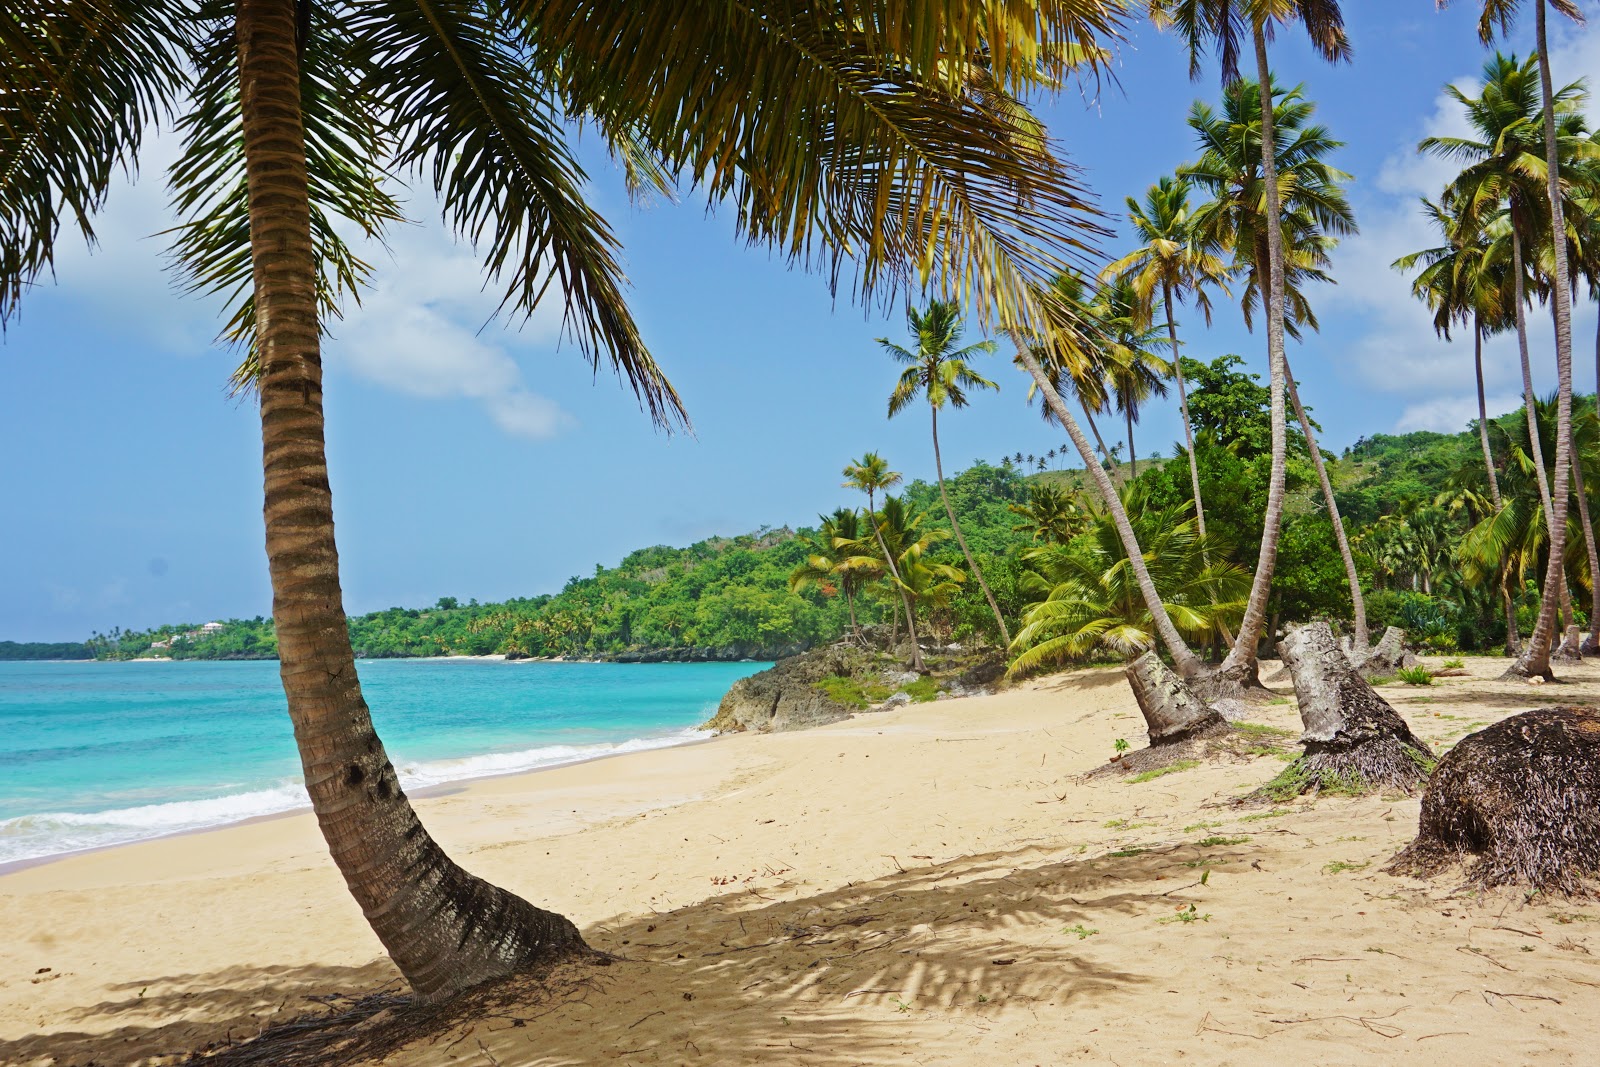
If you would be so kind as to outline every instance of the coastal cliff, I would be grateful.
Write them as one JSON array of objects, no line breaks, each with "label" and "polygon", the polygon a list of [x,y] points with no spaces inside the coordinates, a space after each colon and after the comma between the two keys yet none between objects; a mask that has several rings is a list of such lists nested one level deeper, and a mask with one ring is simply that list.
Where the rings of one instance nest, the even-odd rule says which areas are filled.
[{"label": "coastal cliff", "polygon": [[905,669],[910,649],[904,644],[892,654],[887,648],[886,634],[869,629],[863,641],[847,640],[779,660],[773,667],[736,682],[721,701],[716,715],[702,727],[720,733],[747,732],[771,733],[806,729],[845,719],[857,713],[989,691],[1002,677],[1006,665],[997,650],[969,649],[959,645],[923,648],[928,672],[920,676]]}]

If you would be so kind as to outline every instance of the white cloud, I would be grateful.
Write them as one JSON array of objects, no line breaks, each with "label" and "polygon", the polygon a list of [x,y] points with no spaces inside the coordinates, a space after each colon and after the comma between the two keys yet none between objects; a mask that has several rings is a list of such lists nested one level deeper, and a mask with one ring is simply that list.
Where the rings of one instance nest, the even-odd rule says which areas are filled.
[{"label": "white cloud", "polygon": [[[1396,146],[1383,165],[1374,186],[1383,195],[1361,213],[1362,233],[1343,242],[1334,255],[1334,275],[1340,283],[1326,297],[1331,307],[1365,320],[1367,327],[1344,353],[1362,384],[1376,391],[1415,396],[1396,421],[1395,430],[1429,429],[1458,431],[1477,414],[1470,330],[1453,332],[1454,340],[1446,341],[1434,332],[1431,313],[1410,294],[1409,278],[1390,266],[1400,256],[1441,243],[1441,238],[1420,211],[1419,197],[1436,198],[1458,168],[1449,161],[1417,154],[1415,143],[1428,136],[1462,136],[1471,133],[1459,104],[1442,92],[1412,138]],[[1483,357],[1486,388],[1499,395],[1490,402],[1491,413],[1502,413],[1520,404],[1520,360],[1513,334],[1487,340]],[[1563,82],[1600,73],[1600,41],[1580,34],[1556,50],[1551,66]],[[1529,334],[1536,389],[1553,388],[1554,373],[1548,312],[1536,305],[1530,309]],[[1593,304],[1581,299],[1575,307],[1574,337],[1593,331]],[[1474,76],[1454,82],[1464,91],[1475,95],[1480,85]],[[1584,387],[1581,369],[1577,385]]]},{"label": "white cloud", "polygon": [[[359,253],[376,266],[372,290],[364,294],[362,305],[347,307],[345,320],[333,322],[325,353],[328,364],[382,387],[415,396],[468,399],[480,403],[494,423],[510,435],[541,440],[557,435],[574,421],[552,401],[530,390],[515,357],[555,346],[559,336],[561,293],[554,285],[536,314],[512,332],[491,321],[498,301],[494,292],[486,292],[479,260],[470,250],[457,245],[440,225],[438,204],[425,196],[410,206],[422,224],[398,226],[387,249],[374,244]],[[176,139],[168,134],[147,139],[140,181],[117,186],[95,225],[101,241],[92,253],[79,242],[64,241],[58,255],[56,296],[92,324],[171,355],[192,356],[214,352],[213,341],[220,326],[220,300],[180,294],[164,254],[169,240],[160,233],[175,224],[167,205],[166,170],[179,151]]]},{"label": "white cloud", "polygon": [[[1401,433],[1419,430],[1429,430],[1445,433],[1459,433],[1478,417],[1476,394],[1465,397],[1446,397],[1424,401],[1410,405],[1403,411],[1395,426],[1396,431]],[[1487,407],[1491,418],[1519,407],[1523,401],[1515,393],[1488,396]]]}]

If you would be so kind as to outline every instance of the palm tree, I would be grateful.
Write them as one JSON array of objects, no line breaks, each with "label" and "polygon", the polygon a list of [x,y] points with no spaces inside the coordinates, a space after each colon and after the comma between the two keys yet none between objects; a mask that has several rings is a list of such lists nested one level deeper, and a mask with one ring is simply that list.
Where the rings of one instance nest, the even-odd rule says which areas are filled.
[{"label": "palm tree", "polygon": [[177,0],[11,0],[0,14],[0,323],[51,264],[64,217],[87,238],[117,169],[133,169],[150,121],[174,123],[185,149],[169,176],[182,221],[173,248],[193,287],[231,296],[226,335],[248,346],[240,377],[257,391],[262,422],[266,538],[282,678],[314,810],[334,858],[383,944],[420,997],[438,999],[485,980],[584,950],[575,926],[461,870],[421,827],[378,738],[357,679],[342,603],[324,441],[321,330],[366,274],[340,230],[378,235],[401,214],[384,181],[393,173],[416,175],[440,198],[452,229],[476,245],[511,317],[526,317],[551,288],[565,300],[565,326],[590,361],[612,365],[659,424],[681,420],[681,403],[642,342],[626,306],[612,231],[583,199],[584,177],[566,140],[578,121],[599,131],[639,183],[683,174],[714,202],[733,202],[741,233],[837,273],[847,259],[858,263],[863,294],[886,290],[920,267],[939,291],[971,291],[982,314],[1039,322],[1031,292],[1090,231],[1082,196],[1042,138],[999,101],[972,92],[969,71],[981,66],[1000,95],[1028,87],[1075,56],[1098,63],[1097,39],[1114,31],[1119,12],[1111,2],[1039,3],[1025,19],[992,24],[988,5],[946,4],[932,31],[909,32],[904,5],[825,12],[773,4],[712,13],[672,0],[647,5],[547,0],[514,3],[316,5],[295,0]]},{"label": "palm tree", "polygon": [[946,530],[924,527],[925,515],[911,512],[903,499],[886,494],[881,509],[875,515],[873,537],[842,543],[840,549],[857,554],[847,558],[845,566],[850,569],[882,568],[886,561],[891,566],[909,618],[915,621],[918,605],[946,606],[965,578],[957,567],[929,562],[925,556],[933,547],[951,536]]},{"label": "palm tree", "polygon": [[[858,460],[847,465],[842,472],[846,480],[842,487],[856,489],[865,493],[868,499],[867,523],[872,527],[873,537],[881,553],[881,559],[896,587],[906,613],[912,651],[911,668],[920,673],[925,670],[916,630],[915,617],[909,593],[896,562],[897,554],[891,551],[884,538],[883,519],[876,511],[876,494],[898,485],[902,479],[900,473],[889,470],[885,459],[876,453],[867,452]],[[861,556],[858,548],[853,550],[853,556]]]},{"label": "palm tree", "polygon": [[1070,540],[1077,530],[1081,512],[1074,494],[1050,485],[1034,485],[1029,487],[1029,499],[1025,504],[1008,504],[1008,509],[1023,521],[1012,527],[1013,532],[1028,533],[1034,541],[1063,544]]},{"label": "palm tree", "polygon": [[[1234,253],[1234,270],[1244,276],[1241,304],[1247,327],[1253,328],[1253,310],[1267,304],[1263,290],[1272,273],[1260,160],[1261,94],[1249,80],[1242,78],[1226,89],[1221,115],[1202,102],[1192,108],[1189,122],[1203,149],[1198,161],[1179,170],[1213,197],[1196,212],[1193,227],[1211,246]],[[1299,340],[1302,327],[1319,328],[1307,291],[1309,283],[1329,280],[1324,270],[1336,239],[1357,231],[1353,212],[1340,186],[1349,176],[1325,163],[1324,156],[1342,146],[1323,126],[1311,122],[1316,107],[1297,89],[1286,91],[1273,86],[1276,173],[1285,186],[1281,220],[1283,256],[1279,305],[1286,334]],[[1345,569],[1356,642],[1364,649],[1370,642],[1359,573],[1312,423],[1306,416],[1285,351],[1281,356],[1284,391],[1306,438]]]},{"label": "palm tree", "polygon": [[[1457,199],[1464,224],[1485,230],[1501,211],[1507,214],[1511,272],[1529,426],[1534,427],[1532,381],[1527,352],[1525,309],[1530,250],[1549,240],[1553,276],[1550,280],[1557,335],[1558,398],[1553,485],[1542,491],[1554,558],[1564,554],[1570,455],[1571,407],[1570,281],[1567,269],[1567,243],[1562,204],[1572,193],[1562,186],[1562,162],[1592,155],[1593,143],[1583,136],[1558,136],[1558,120],[1576,110],[1584,96],[1580,85],[1569,85],[1557,93],[1548,88],[1549,73],[1536,56],[1519,63],[1516,57],[1496,53],[1484,66],[1484,86],[1476,99],[1451,85],[1445,91],[1464,108],[1474,135],[1466,138],[1430,137],[1419,143],[1419,150],[1466,164],[1446,194]],[[1539,621],[1510,675],[1551,677],[1549,662],[1554,645],[1557,611],[1567,591],[1562,574],[1552,564],[1541,601]],[[1537,436],[1531,440],[1537,470],[1545,469]],[[1539,0],[1539,29],[1543,41],[1543,0]],[[1481,30],[1489,30],[1487,10]]]},{"label": "palm tree", "polygon": [[1226,289],[1228,268],[1196,229],[1188,200],[1193,185],[1184,178],[1164,177],[1147,190],[1143,205],[1129,196],[1126,201],[1135,235],[1143,245],[1107,267],[1101,277],[1120,276],[1127,278],[1141,302],[1145,323],[1153,321],[1154,299],[1159,288],[1163,303],[1188,454],[1198,533],[1205,535],[1205,516],[1183,372],[1174,303],[1192,298],[1209,328],[1211,321],[1210,285]]},{"label": "palm tree", "polygon": [[1141,303],[1128,280],[1114,277],[1100,285],[1091,304],[1091,312],[1101,347],[1101,363],[1118,410],[1124,415],[1129,453],[1129,480],[1137,478],[1137,456],[1133,431],[1142,406],[1151,396],[1166,396],[1165,378],[1172,373],[1171,366],[1153,351],[1160,332],[1157,327],[1142,323]]},{"label": "palm tree", "polygon": [[[1544,585],[1539,616],[1528,645],[1508,674],[1521,677],[1538,676],[1549,678],[1558,599],[1565,586],[1560,570],[1565,534],[1572,409],[1571,277],[1568,263],[1557,127],[1559,100],[1553,86],[1547,35],[1546,0],[1535,0],[1537,62],[1539,76],[1545,194],[1548,211],[1546,234],[1552,246],[1553,300],[1556,340],[1558,394],[1555,484],[1552,489],[1553,510],[1550,516],[1551,560]],[[1492,42],[1496,29],[1508,33],[1521,0],[1483,0],[1479,26],[1480,38],[1486,46]],[[1575,0],[1548,0],[1559,11],[1576,22],[1584,21]],[[1512,267],[1520,276],[1520,264]]]},{"label": "palm tree", "polygon": [[967,391],[971,389],[998,389],[997,385],[972,369],[968,362],[978,355],[992,355],[996,349],[994,342],[986,340],[958,349],[964,329],[959,307],[955,302],[934,300],[924,312],[908,307],[906,320],[916,340],[915,352],[882,337],[877,342],[894,360],[906,367],[888,401],[888,414],[891,419],[922,395],[929,405],[937,481],[943,503],[958,544],[993,613],[1004,646],[1010,644],[1010,634],[997,603],[966,542],[946,489],[938,431],[938,412],[947,404],[956,410],[968,406]]},{"label": "palm tree", "polygon": [[808,540],[811,551],[789,574],[789,589],[796,592],[814,585],[834,583],[845,596],[853,635],[859,640],[861,632],[856,613],[855,600],[862,586],[876,576],[875,571],[882,568],[866,569],[851,565],[852,555],[848,547],[860,538],[860,514],[851,508],[838,508],[830,515],[820,516],[817,534]]},{"label": "palm tree", "polygon": [[[1173,27],[1184,39],[1189,51],[1191,77],[1199,78],[1202,52],[1215,48],[1224,84],[1237,80],[1241,37],[1248,33],[1256,61],[1260,120],[1259,153],[1268,281],[1266,294],[1285,293],[1284,216],[1274,121],[1273,86],[1267,46],[1277,24],[1301,23],[1315,51],[1331,63],[1348,59],[1351,53],[1338,0],[1276,0],[1270,4],[1249,0],[1151,0],[1150,11],[1157,25]],[[1276,296],[1265,301],[1271,394],[1272,466],[1261,546],[1248,605],[1234,643],[1220,670],[1221,676],[1239,684],[1256,683],[1256,649],[1265,624],[1271,581],[1276,562],[1286,487],[1287,439],[1284,301]]]},{"label": "palm tree", "polygon": [[[1043,666],[1079,659],[1100,648],[1130,659],[1150,649],[1156,641],[1150,614],[1140,592],[1114,520],[1103,508],[1093,515],[1086,537],[1070,545],[1048,545],[1025,553],[1031,569],[1023,579],[1023,589],[1040,597],[1024,614],[1023,627],[1012,646],[1016,656],[1008,673],[1014,676]],[[1236,617],[1249,586],[1248,574],[1232,563],[1211,562],[1207,544],[1188,513],[1189,503],[1163,509],[1151,508],[1136,485],[1123,488],[1123,503],[1147,551],[1147,559],[1164,604],[1190,639],[1203,640],[1219,632],[1229,614]]]}]

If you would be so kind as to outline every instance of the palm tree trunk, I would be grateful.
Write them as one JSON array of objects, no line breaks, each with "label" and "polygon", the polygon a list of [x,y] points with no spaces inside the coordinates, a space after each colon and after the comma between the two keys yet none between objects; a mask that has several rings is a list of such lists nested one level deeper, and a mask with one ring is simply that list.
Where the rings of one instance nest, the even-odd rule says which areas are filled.
[{"label": "palm tree trunk", "polygon": [[1167,648],[1180,675],[1187,680],[1198,678],[1203,672],[1203,666],[1180,635],[1165,608],[1155,587],[1136,536],[1115,487],[1105,469],[1096,458],[1088,440],[1038,361],[1017,336],[1013,336],[1019,360],[1033,378],[1046,403],[1064,428],[1080,454],[1116,526],[1143,598],[1158,634]]},{"label": "palm tree trunk", "polygon": [[1132,406],[1127,406],[1125,410],[1130,466],[1129,481],[1137,479],[1137,458],[1134,437],[1134,419]]},{"label": "palm tree trunk", "polygon": [[1514,227],[1512,233],[1513,262],[1516,309],[1516,321],[1524,391],[1524,400],[1527,426],[1530,442],[1530,452],[1535,466],[1539,491],[1548,534],[1553,537],[1555,518],[1548,473],[1543,454],[1541,437],[1538,429],[1537,406],[1530,364],[1525,311],[1525,290],[1520,238]]},{"label": "palm tree trunk", "polygon": [[1600,648],[1600,555],[1597,550],[1593,525],[1587,499],[1580,457],[1574,442],[1569,443],[1574,491],[1585,541],[1591,586],[1588,639],[1584,643],[1582,651],[1591,654]]},{"label": "palm tree trunk", "polygon": [[872,524],[875,536],[905,610],[909,638],[912,646],[912,669],[920,674],[925,670],[915,625],[914,612],[909,595],[900,577],[898,568],[884,538],[876,517],[874,496],[869,493],[869,520]]},{"label": "palm tree trunk", "polygon": [[1304,411],[1292,371],[1285,360],[1285,384],[1297,419],[1303,429],[1314,468],[1318,476],[1327,505],[1335,536],[1345,567],[1352,603],[1354,634],[1357,650],[1363,654],[1371,647],[1363,594],[1358,573],[1330,480],[1313,432],[1312,426]]},{"label": "palm tree trunk", "polygon": [[1192,428],[1187,402],[1185,382],[1181,366],[1181,354],[1174,314],[1173,296],[1170,283],[1164,283],[1164,297],[1170,341],[1173,352],[1173,364],[1187,448],[1196,513],[1197,529],[1202,539],[1206,537],[1206,524]]},{"label": "palm tree trunk", "polygon": [[1502,502],[1494,460],[1487,429],[1488,424],[1482,359],[1483,331],[1481,320],[1475,315],[1474,320],[1475,350],[1475,366],[1479,415],[1479,428],[1480,440],[1484,456],[1492,503],[1497,512],[1502,506]]},{"label": "palm tree trunk", "polygon": [[313,810],[332,855],[375,932],[419,997],[436,1000],[490,979],[588,950],[572,922],[468,874],[448,858],[420,824],[374,729],[358,680],[342,602],[326,457],[318,317],[296,35],[297,0],[239,0],[236,18],[257,334],[261,356],[260,409],[262,425],[266,539],[282,680]]},{"label": "palm tree trunk", "polygon": [[1545,0],[1536,0],[1536,35],[1539,58],[1547,173],[1546,178],[1550,213],[1554,276],[1552,286],[1556,331],[1557,384],[1557,430],[1549,561],[1538,620],[1528,646],[1507,674],[1520,677],[1536,676],[1551,677],[1550,658],[1554,635],[1554,620],[1557,592],[1565,587],[1564,556],[1565,552],[1572,394],[1571,288],[1563,210],[1553,84],[1549,63]]},{"label": "palm tree trunk", "polygon": [[853,592],[849,589],[845,587],[844,591],[847,601],[847,606],[852,632],[855,638],[859,641],[861,637],[861,632],[856,613]]},{"label": "palm tree trunk", "polygon": [[1277,179],[1271,76],[1263,22],[1257,20],[1254,26],[1254,45],[1260,81],[1263,185],[1265,189],[1268,266],[1265,299],[1269,361],[1272,462],[1262,540],[1250,594],[1236,640],[1218,673],[1239,685],[1259,685],[1256,662],[1276,562],[1286,490],[1287,449],[1285,391],[1285,329],[1281,295],[1284,291],[1284,254],[1281,215],[1281,197]]},{"label": "palm tree trunk", "polygon": [[935,457],[937,478],[943,504],[960,548],[973,575],[983,592],[993,614],[1003,640],[1002,649],[1009,649],[1011,642],[1009,632],[996,601],[966,543],[955,513],[948,496],[942,469],[942,459],[937,426],[937,408],[930,405],[933,444]]}]

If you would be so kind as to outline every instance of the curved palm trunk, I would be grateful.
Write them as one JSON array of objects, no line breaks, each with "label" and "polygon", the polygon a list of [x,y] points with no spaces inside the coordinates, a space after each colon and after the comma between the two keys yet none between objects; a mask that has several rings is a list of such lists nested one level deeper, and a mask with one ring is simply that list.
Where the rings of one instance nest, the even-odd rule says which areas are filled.
[{"label": "curved palm trunk", "polygon": [[574,924],[468,874],[447,857],[421,825],[376,734],[359,685],[342,602],[324,440],[320,350],[296,36],[296,0],[239,0],[236,18],[257,331],[262,365],[260,388],[265,496],[264,518],[283,686],[314,811],[331,853],[372,927],[414,990],[424,999],[438,999],[492,978],[587,950]]},{"label": "curved palm trunk", "polygon": [[1249,596],[1240,629],[1219,673],[1225,678],[1240,685],[1258,686],[1257,651],[1265,621],[1280,536],[1286,485],[1285,327],[1281,295],[1284,291],[1284,254],[1281,215],[1281,197],[1277,178],[1271,76],[1263,25],[1258,20],[1254,27],[1254,46],[1259,74],[1262,117],[1262,160],[1265,195],[1268,266],[1265,299],[1269,361],[1272,463],[1261,546]]},{"label": "curved palm trunk", "polygon": [[1355,643],[1358,651],[1364,655],[1371,646],[1364,601],[1359,576],[1331,483],[1311,426],[1302,406],[1292,371],[1285,360],[1285,383],[1296,417],[1304,432],[1312,462],[1318,476],[1327,505],[1335,536],[1345,567],[1352,604]]},{"label": "curved palm trunk", "polygon": [[869,521],[872,525],[875,536],[905,610],[909,638],[912,646],[912,669],[921,674],[925,670],[916,629],[913,606],[905,586],[901,579],[897,566],[884,538],[876,517],[874,496],[869,493]]},{"label": "curved palm trunk", "polygon": [[1597,551],[1595,536],[1586,494],[1581,462],[1574,442],[1569,442],[1574,495],[1577,502],[1581,525],[1585,540],[1591,587],[1591,596],[1589,610],[1589,633],[1580,651],[1591,654],[1600,648],[1600,555]]},{"label": "curved palm trunk", "polygon": [[856,613],[853,593],[847,586],[844,590],[847,601],[848,612],[853,636],[859,641],[862,636]]},{"label": "curved palm trunk", "polygon": [[1550,210],[1554,275],[1552,288],[1556,333],[1557,381],[1557,434],[1550,537],[1550,551],[1539,616],[1527,647],[1508,673],[1513,676],[1551,676],[1550,664],[1558,594],[1565,586],[1564,560],[1566,535],[1572,392],[1570,277],[1560,184],[1561,178],[1546,23],[1546,1],[1536,0],[1536,34],[1539,57],[1547,172],[1546,179]]},{"label": "curved palm trunk", "polygon": [[1088,440],[1033,354],[1014,336],[1020,361],[1033,378],[1047,404],[1065,429],[1081,456],[1116,526],[1144,601],[1159,635],[1172,657],[1178,671],[1186,680],[1200,677],[1204,668],[1177,630],[1160,598],[1146,564],[1143,552],[1108,473],[1096,458]]},{"label": "curved palm trunk", "polygon": [[1474,319],[1475,359],[1475,367],[1479,416],[1479,435],[1485,462],[1492,503],[1497,512],[1502,506],[1502,502],[1494,460],[1487,428],[1488,423],[1482,359],[1483,331],[1481,320],[1476,315]]},{"label": "curved palm trunk", "polygon": [[1164,283],[1164,299],[1170,340],[1173,353],[1173,364],[1187,448],[1192,487],[1196,511],[1197,529],[1202,539],[1206,537],[1206,524],[1192,428],[1187,402],[1186,389],[1181,366],[1181,354],[1174,314],[1172,291],[1170,283]]},{"label": "curved palm trunk", "polygon": [[969,549],[948,496],[942,469],[942,460],[937,427],[937,408],[930,405],[932,420],[932,436],[936,465],[937,478],[943,504],[960,548],[973,575],[983,592],[993,614],[1003,640],[1002,648],[1009,649],[1011,642],[1009,632],[993,594],[987,584],[977,563]]}]

